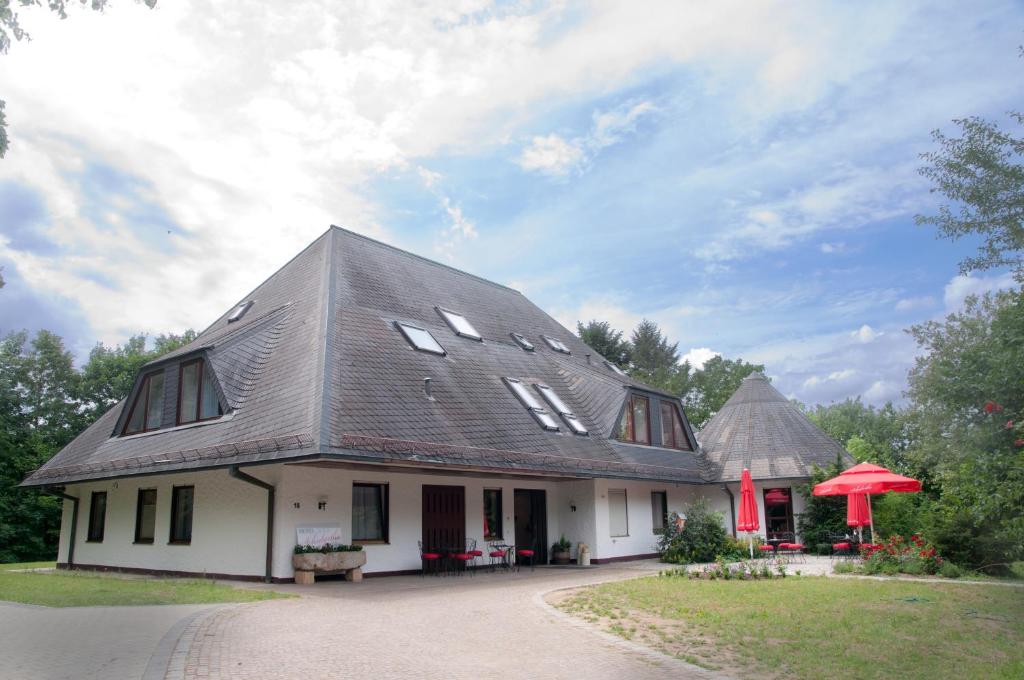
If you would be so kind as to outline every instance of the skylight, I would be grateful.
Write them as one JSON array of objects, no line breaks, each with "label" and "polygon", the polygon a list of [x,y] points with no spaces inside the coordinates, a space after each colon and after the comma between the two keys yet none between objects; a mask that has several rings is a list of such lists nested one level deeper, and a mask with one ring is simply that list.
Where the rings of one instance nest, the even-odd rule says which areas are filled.
[{"label": "skylight", "polygon": [[253,301],[246,301],[235,307],[227,318],[227,322],[230,323],[237,321],[244,315],[253,304]]},{"label": "skylight", "polygon": [[535,350],[534,344],[529,341],[522,335],[518,333],[512,332],[510,335],[516,342],[520,347],[527,351],[531,352]]},{"label": "skylight", "polygon": [[481,341],[482,337],[468,320],[460,314],[440,307],[435,308],[444,319],[449,326],[457,335]]},{"label": "skylight", "polygon": [[621,376],[626,376],[626,373],[617,365],[609,361],[605,360],[604,365],[609,369]]},{"label": "skylight", "polygon": [[567,346],[559,339],[544,335],[543,338],[552,349],[558,352],[566,354],[571,354],[571,352]]},{"label": "skylight", "polygon": [[537,399],[520,380],[514,378],[506,377],[504,381],[515,395],[520,401],[541,425],[545,430],[555,431],[559,430],[558,424],[544,408]]},{"label": "skylight", "polygon": [[447,351],[439,344],[429,331],[419,327],[399,322],[394,323],[412,347],[417,350],[445,356]]},{"label": "skylight", "polygon": [[565,404],[554,390],[548,386],[543,384],[535,384],[537,390],[544,398],[554,411],[558,413],[575,434],[584,435],[588,434],[586,427],[582,424],[569,407]]}]

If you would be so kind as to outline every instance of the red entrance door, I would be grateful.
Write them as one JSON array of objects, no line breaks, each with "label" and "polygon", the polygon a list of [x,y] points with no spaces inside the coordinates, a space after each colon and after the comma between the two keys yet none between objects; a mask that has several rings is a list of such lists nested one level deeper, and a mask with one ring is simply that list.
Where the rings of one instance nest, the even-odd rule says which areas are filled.
[{"label": "red entrance door", "polygon": [[441,551],[455,549],[464,550],[465,538],[465,491],[463,486],[422,485],[422,538],[424,549],[431,551]]}]

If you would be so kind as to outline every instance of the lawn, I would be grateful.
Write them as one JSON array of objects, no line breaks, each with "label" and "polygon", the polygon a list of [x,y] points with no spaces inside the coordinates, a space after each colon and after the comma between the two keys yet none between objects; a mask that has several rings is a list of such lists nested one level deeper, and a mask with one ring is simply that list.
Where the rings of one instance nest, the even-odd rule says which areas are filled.
[{"label": "lawn", "polygon": [[796,576],[772,581],[713,581],[652,577],[571,591],[553,598],[554,605],[614,633],[707,668],[718,669],[744,677],[850,678],[889,677],[912,678],[963,677],[1024,678],[1024,589],[1007,586],[939,584]]},{"label": "lawn", "polygon": [[27,569],[55,568],[57,562],[53,561],[43,561],[39,562],[7,563],[0,564],[0,571]]},{"label": "lawn", "polygon": [[[6,570],[17,565],[4,565],[0,570],[0,600],[57,607],[174,604],[190,604],[258,601],[286,596],[272,591],[245,589],[201,579],[126,578],[115,575],[80,572],[18,573]],[[16,568],[28,568],[22,565]]]}]

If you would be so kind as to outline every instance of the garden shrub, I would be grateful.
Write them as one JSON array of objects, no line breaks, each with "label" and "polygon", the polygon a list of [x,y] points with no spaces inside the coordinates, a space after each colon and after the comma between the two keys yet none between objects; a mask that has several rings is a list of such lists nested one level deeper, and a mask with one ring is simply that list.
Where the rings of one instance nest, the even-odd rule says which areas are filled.
[{"label": "garden shrub", "polygon": [[910,574],[937,574],[945,562],[934,546],[914,534],[909,540],[897,535],[880,544],[862,546],[861,552],[863,559],[863,571],[868,574],[879,574],[894,575],[900,572]]},{"label": "garden shrub", "polygon": [[952,562],[946,561],[941,566],[939,570],[940,575],[946,578],[958,578],[963,575],[963,570],[958,566]]},{"label": "garden shrub", "polygon": [[677,529],[676,521],[679,515],[672,513],[659,540],[658,546],[662,561],[684,564],[688,563],[711,562],[726,551],[728,535],[725,530],[721,513],[711,510],[706,499],[700,498],[684,510],[687,518],[683,531]]}]

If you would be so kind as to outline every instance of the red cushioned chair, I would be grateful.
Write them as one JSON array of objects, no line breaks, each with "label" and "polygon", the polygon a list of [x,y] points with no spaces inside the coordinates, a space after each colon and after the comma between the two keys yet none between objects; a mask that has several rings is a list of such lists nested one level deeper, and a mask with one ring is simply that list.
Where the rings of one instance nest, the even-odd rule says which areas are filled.
[{"label": "red cushioned chair", "polygon": [[452,552],[448,554],[449,560],[451,560],[453,568],[461,574],[466,573],[467,569],[472,576],[472,571],[469,566],[476,556],[476,543],[474,539],[466,539],[463,551],[459,552]]},{"label": "red cushioned chair", "polygon": [[798,558],[801,561],[805,561],[803,555],[804,545],[799,543],[791,542],[784,542],[779,544],[778,548],[778,552],[786,556],[795,562]]},{"label": "red cushioned chair", "polygon": [[856,549],[855,544],[848,535],[837,533],[830,533],[829,538],[831,545],[831,559],[840,558],[847,559],[853,557]]},{"label": "red cushioned chair", "polygon": [[499,542],[493,542],[489,544],[489,553],[491,570],[494,571],[496,566],[500,565],[506,567],[510,566],[507,558],[508,556],[509,547]]},{"label": "red cushioned chair", "polygon": [[424,576],[429,570],[436,575],[440,575],[440,569],[442,554],[424,549],[422,541],[418,541],[419,550],[422,564],[421,576]]},{"label": "red cushioned chair", "polygon": [[535,569],[535,551],[531,549],[518,549],[516,552],[517,559],[516,560],[517,572],[520,565],[524,560],[528,560],[532,571]]}]

